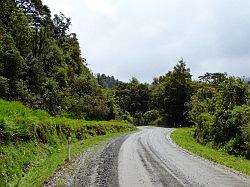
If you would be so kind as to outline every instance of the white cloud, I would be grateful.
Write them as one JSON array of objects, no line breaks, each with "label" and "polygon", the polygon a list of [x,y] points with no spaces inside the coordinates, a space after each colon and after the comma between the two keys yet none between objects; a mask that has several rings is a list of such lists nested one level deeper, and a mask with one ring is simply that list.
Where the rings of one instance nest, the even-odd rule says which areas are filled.
[{"label": "white cloud", "polygon": [[171,70],[181,56],[187,61],[187,64],[194,76],[197,77],[208,71],[214,72],[219,71],[223,72],[226,71],[233,75],[243,76],[244,75],[249,76],[250,64],[250,44],[248,40],[250,37],[250,1],[220,0],[208,0],[206,1],[194,0],[90,0],[42,0],[51,8],[55,14],[61,11],[68,17],[72,18],[72,31],[77,33],[82,51],[94,73],[100,72],[115,76],[124,81],[129,80],[131,76],[135,76],[140,80],[150,82],[154,76],[159,76]]},{"label": "white cloud", "polygon": [[107,0],[86,0],[86,3],[89,8],[93,11],[109,16],[114,16],[115,14],[115,8],[113,4],[112,6],[112,3]]}]

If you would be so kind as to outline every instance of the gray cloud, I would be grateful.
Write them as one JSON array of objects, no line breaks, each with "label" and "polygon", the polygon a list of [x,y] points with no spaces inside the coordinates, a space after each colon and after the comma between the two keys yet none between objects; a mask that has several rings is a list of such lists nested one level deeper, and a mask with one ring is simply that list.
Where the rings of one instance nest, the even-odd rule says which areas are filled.
[{"label": "gray cloud", "polygon": [[195,78],[207,72],[227,72],[232,75],[241,76],[245,75],[249,77],[250,63],[250,18],[250,1],[244,0],[204,0],[206,1],[195,0],[190,1],[182,0],[76,0],[68,1],[64,0],[43,0],[44,3],[48,5],[54,13],[63,12],[72,19],[72,32],[77,32],[83,55],[87,58],[90,67],[94,73],[100,72],[112,75],[127,82],[133,75],[143,82],[151,82],[152,78],[164,74],[172,68],[180,57],[183,57]]}]

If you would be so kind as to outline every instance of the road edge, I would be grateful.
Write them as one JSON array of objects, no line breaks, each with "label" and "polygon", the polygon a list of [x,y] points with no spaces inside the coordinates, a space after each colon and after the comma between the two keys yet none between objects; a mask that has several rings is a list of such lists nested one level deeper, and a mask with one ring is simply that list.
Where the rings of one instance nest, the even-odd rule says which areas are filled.
[{"label": "road edge", "polygon": [[198,158],[204,161],[211,163],[212,165],[220,167],[222,169],[224,169],[237,175],[240,177],[245,178],[249,180],[250,180],[250,175],[248,175],[239,171],[224,165],[219,163],[212,160],[210,160],[201,156],[190,151],[182,147],[175,142],[172,138],[172,134],[176,129],[177,128],[172,128],[170,134],[169,138],[170,138],[171,143],[173,144],[182,151],[193,156]]},{"label": "road edge", "polygon": [[108,139],[98,141],[97,143],[86,148],[83,148],[82,152],[73,158],[72,158],[70,162],[66,162],[59,168],[54,173],[47,181],[45,181],[43,186],[47,187],[58,186],[64,186],[66,185],[68,180],[73,174],[77,168],[79,163],[83,161],[80,159],[82,159],[89,153],[96,152],[100,149],[102,149],[111,141],[119,137],[126,136],[137,131],[138,130],[133,131],[120,133],[109,134],[112,136],[107,138]]}]

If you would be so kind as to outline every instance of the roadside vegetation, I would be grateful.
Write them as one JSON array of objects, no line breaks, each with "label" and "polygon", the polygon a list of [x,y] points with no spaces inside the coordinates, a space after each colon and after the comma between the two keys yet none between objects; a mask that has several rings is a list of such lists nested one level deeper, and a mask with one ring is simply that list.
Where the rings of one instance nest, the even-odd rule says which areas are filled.
[{"label": "roadside vegetation", "polygon": [[[43,186],[57,170],[63,167],[67,170],[66,176],[71,174],[77,166],[76,163],[70,163],[72,166],[66,161],[67,155],[67,144],[65,140],[64,144],[59,145],[56,147],[52,147],[48,145],[39,145],[32,143],[22,144],[15,150],[16,154],[23,154],[26,152],[26,155],[31,154],[35,154],[32,152],[37,152],[37,155],[32,155],[32,157],[29,157],[29,160],[22,155],[22,158],[20,158],[20,161],[29,163],[33,161],[32,166],[27,173],[23,173],[21,178],[13,180],[7,184],[11,185],[18,184],[18,186],[24,186],[22,187],[31,186]],[[76,141],[71,144],[71,159],[75,158],[85,151],[87,149],[96,145],[107,141],[115,137],[123,135],[127,133],[126,131],[118,133],[109,133],[105,135],[101,136],[96,136],[87,138],[87,139]],[[66,165],[67,168],[65,168],[65,163]],[[15,172],[18,173],[18,171]]]},{"label": "roadside vegetation", "polygon": [[217,163],[228,167],[247,175],[250,175],[250,161],[245,158],[241,156],[236,157],[228,154],[224,149],[220,149],[216,150],[210,146],[205,146],[199,143],[198,144],[196,140],[194,137],[194,128],[177,128],[172,132],[171,137],[174,141],[176,144],[192,153],[193,153],[207,159]]},{"label": "roadside vegetation", "polygon": [[196,83],[196,93],[192,97],[192,109],[189,116],[195,127],[194,136],[197,141],[202,144],[211,146],[217,149],[224,149],[230,154],[237,156],[243,156],[250,160],[250,135],[248,130],[250,123],[250,108],[247,104],[248,93],[246,83],[241,79],[232,77],[228,77],[224,74],[207,74],[201,77],[201,82]]},{"label": "roadside vegetation", "polygon": [[[82,56],[76,33],[70,33],[71,20],[62,13],[53,16],[48,6],[44,5],[41,0],[6,0],[1,2],[0,11],[0,143],[0,170],[0,186],[8,183],[19,184],[22,180],[33,169],[38,172],[43,172],[35,169],[40,164],[42,160],[46,160],[64,145],[68,137],[72,137],[73,142],[77,145],[83,140],[98,136],[108,136],[112,133],[128,132],[136,128],[129,124],[142,125],[149,125],[169,127],[177,127],[181,126],[194,127],[194,139],[200,144],[217,149],[222,149],[231,155],[235,155],[237,159],[243,157],[250,160],[250,136],[250,125],[249,121],[250,115],[250,87],[239,78],[229,76],[224,73],[207,73],[194,82],[192,75],[184,60],[180,59],[174,67],[164,75],[154,78],[151,84],[141,83],[134,77],[127,83],[119,81],[112,76],[101,74],[94,75],[88,68],[86,59]],[[63,159],[58,159],[60,165]],[[33,180],[32,176],[29,181]]]},{"label": "roadside vegetation", "polygon": [[0,157],[1,155],[0,164],[0,186],[22,184],[22,186],[28,186],[32,184],[36,185],[40,185],[52,175],[55,170],[64,163],[67,157],[66,151],[67,149],[67,141],[68,137],[72,137],[72,154],[73,156],[78,154],[88,147],[95,144],[100,141],[105,140],[121,133],[132,131],[136,129],[134,126],[125,122],[113,121],[87,121],[75,120],[67,118],[55,117],[50,116],[47,112],[39,110],[32,110],[24,106],[19,102],[11,102],[0,100]]}]

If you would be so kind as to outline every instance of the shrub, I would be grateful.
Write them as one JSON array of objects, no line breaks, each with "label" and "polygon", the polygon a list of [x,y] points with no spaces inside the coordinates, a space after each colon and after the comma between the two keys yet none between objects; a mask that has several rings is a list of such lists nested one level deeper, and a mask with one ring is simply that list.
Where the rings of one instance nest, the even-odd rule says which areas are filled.
[{"label": "shrub", "polygon": [[[249,158],[249,133],[247,133],[248,123],[249,123],[250,107],[246,105],[247,92],[246,91],[246,86],[241,80],[237,78],[229,77],[219,84],[218,86],[214,87],[211,85],[206,86],[211,90],[214,89],[218,91],[207,97],[208,96],[199,97],[200,92],[198,90],[197,94],[192,97],[192,102],[193,108],[189,115],[190,118],[196,125],[194,136],[199,143],[212,145],[214,147],[218,148],[222,148],[228,152],[229,154],[247,156],[245,157]],[[204,84],[201,90],[203,94]]]},{"label": "shrub", "polygon": [[121,119],[130,123],[133,123],[133,119],[128,111],[124,111],[126,112],[121,116]]},{"label": "shrub", "polygon": [[208,142],[213,140],[213,130],[214,120],[214,116],[208,113],[201,113],[197,118],[195,131],[194,132],[194,137],[196,137],[197,141],[200,143],[204,144],[208,143]]},{"label": "shrub", "polygon": [[234,107],[234,109],[230,111],[230,115],[228,120],[227,123],[228,124],[227,135],[229,140],[227,144],[226,143],[225,148],[230,154],[239,155],[244,155],[249,158],[249,142],[250,140],[249,135],[247,132],[247,128],[249,128],[249,123],[250,107],[249,107],[245,105],[241,106],[238,106]]},{"label": "shrub", "polygon": [[160,115],[158,111],[156,110],[149,110],[151,111],[147,111],[146,114],[145,112],[143,116],[144,120],[144,124],[147,125],[155,126],[159,123],[160,119],[159,120],[160,116]]}]

